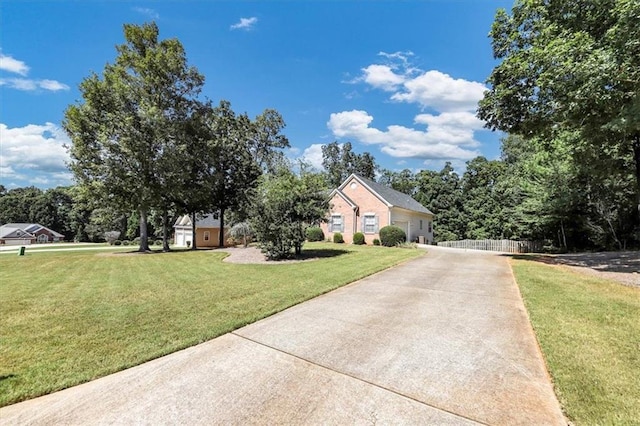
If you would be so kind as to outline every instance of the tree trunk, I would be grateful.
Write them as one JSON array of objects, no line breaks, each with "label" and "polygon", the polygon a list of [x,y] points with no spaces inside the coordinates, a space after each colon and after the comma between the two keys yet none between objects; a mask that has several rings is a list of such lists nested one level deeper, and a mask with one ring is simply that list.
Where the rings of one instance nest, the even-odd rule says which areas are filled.
[{"label": "tree trunk", "polygon": [[149,251],[148,239],[147,222],[147,213],[146,208],[142,208],[139,210],[140,218],[140,241],[139,252],[145,252]]},{"label": "tree trunk", "polygon": [[195,250],[197,249],[196,242],[196,214],[194,211],[192,214],[191,212],[192,231],[192,235],[191,250]]},{"label": "tree trunk", "polygon": [[163,213],[163,251],[166,252],[170,251],[169,243],[168,238],[168,231],[169,223],[168,212],[166,209]]},{"label": "tree trunk", "polygon": [[224,215],[225,209],[221,208],[219,212],[220,223],[219,240],[219,247],[223,247],[225,246],[224,235]]}]

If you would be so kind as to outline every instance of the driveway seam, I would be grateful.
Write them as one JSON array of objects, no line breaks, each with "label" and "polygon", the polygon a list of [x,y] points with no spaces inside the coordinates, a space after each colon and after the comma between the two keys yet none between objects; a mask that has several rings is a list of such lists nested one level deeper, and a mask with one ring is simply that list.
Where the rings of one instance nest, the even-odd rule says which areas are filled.
[{"label": "driveway seam", "polygon": [[310,360],[286,351],[252,339],[236,333],[235,331],[230,332],[230,333],[245,340],[273,350],[300,360],[320,368],[358,381],[375,387],[413,401],[436,410],[452,415],[459,418],[474,422],[480,425],[489,426],[489,424],[473,418],[445,409],[438,407],[386,387],[355,376],[317,363]]}]

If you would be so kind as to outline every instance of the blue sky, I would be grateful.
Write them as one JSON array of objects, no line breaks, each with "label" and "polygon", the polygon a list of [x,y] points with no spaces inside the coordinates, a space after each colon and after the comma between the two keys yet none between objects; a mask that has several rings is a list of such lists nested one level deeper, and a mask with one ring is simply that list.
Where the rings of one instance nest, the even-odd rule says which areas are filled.
[{"label": "blue sky", "polygon": [[68,139],[60,127],[66,107],[80,99],[78,84],[92,71],[99,73],[116,57],[115,45],[124,43],[122,24],[157,21],[161,38],[177,38],[184,44],[189,62],[207,77],[202,94],[215,102],[226,98],[236,112],[255,116],[267,108],[276,108],[288,123],[284,131],[293,146],[286,154],[293,159],[303,157],[313,164],[320,164],[322,143],[350,141],[357,152],[370,151],[382,167],[394,170],[440,169],[449,160],[461,171],[465,162],[479,154],[491,158],[499,157],[499,135],[482,129],[482,123],[474,117],[475,106],[484,89],[484,82],[494,66],[488,34],[497,7],[510,8],[513,1],[489,0],[357,1],[169,1],[141,2],[119,1],[3,1],[0,7],[0,183],[9,188],[30,185],[46,188],[72,183],[64,162],[69,161],[64,146]]}]

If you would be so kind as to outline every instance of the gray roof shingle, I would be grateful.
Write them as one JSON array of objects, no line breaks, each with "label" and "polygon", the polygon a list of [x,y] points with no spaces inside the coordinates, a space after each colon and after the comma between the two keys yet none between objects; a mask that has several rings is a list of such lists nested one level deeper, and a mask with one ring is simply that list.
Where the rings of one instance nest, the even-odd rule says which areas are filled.
[{"label": "gray roof shingle", "polygon": [[386,186],[368,179],[362,177],[358,175],[354,175],[360,180],[381,197],[389,204],[404,209],[433,215],[433,213],[410,196]]}]

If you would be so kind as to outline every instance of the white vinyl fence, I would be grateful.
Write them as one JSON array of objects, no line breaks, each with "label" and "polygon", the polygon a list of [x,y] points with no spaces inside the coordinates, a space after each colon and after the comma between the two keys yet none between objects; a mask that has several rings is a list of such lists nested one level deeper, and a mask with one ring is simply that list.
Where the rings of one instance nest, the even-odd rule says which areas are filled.
[{"label": "white vinyl fence", "polygon": [[514,253],[529,253],[541,251],[543,245],[539,242],[507,240],[461,240],[457,241],[453,241],[437,242],[438,246],[455,248],[503,252]]}]

